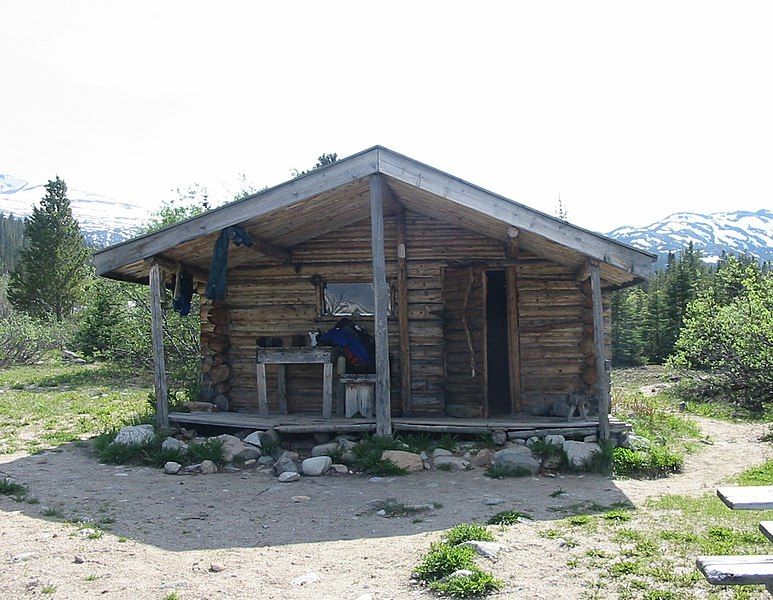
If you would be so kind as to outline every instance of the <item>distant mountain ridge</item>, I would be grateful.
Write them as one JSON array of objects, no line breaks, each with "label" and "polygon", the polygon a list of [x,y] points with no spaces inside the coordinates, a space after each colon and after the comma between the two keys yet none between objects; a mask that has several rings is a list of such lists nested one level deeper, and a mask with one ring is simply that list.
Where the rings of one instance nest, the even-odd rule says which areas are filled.
[{"label": "distant mountain ridge", "polygon": [[[122,202],[106,196],[71,188],[67,189],[74,216],[78,221],[85,239],[90,245],[102,247],[122,241],[135,235],[143,224],[147,222],[149,214],[146,208],[126,202]],[[45,194],[44,184],[31,184],[24,179],[0,173],[0,213],[21,218],[31,215],[33,208]]]},{"label": "distant mountain ridge", "polygon": [[715,262],[723,252],[751,254],[764,261],[773,261],[773,211],[762,209],[755,212],[742,210],[730,212],[721,212],[706,214],[683,212],[675,213],[644,227],[623,226],[610,231],[607,235],[633,246],[662,255],[685,248],[691,240],[695,247],[701,250],[707,263]]}]

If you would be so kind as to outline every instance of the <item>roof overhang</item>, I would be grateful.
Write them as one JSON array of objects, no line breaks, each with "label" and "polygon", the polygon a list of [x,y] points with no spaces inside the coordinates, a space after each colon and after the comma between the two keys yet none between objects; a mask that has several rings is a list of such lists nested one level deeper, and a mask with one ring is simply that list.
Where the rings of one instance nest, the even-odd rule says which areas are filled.
[{"label": "roof overhang", "polygon": [[629,285],[647,279],[652,273],[656,256],[602,235],[579,227],[503,197],[388,149],[376,146],[300,177],[162,229],[95,252],[97,274],[117,279],[141,280],[137,266],[150,257],[165,255],[181,260],[187,256],[197,257],[195,246],[199,245],[199,261],[204,267],[206,248],[210,248],[219,231],[231,225],[252,225],[260,239],[293,245],[369,215],[366,204],[368,175],[379,173],[383,175],[394,197],[408,208],[434,216],[439,213],[446,221],[468,227],[485,235],[506,241],[513,228],[523,235],[523,241],[537,251],[547,255],[567,253],[567,265],[590,260],[599,262],[617,286]]}]

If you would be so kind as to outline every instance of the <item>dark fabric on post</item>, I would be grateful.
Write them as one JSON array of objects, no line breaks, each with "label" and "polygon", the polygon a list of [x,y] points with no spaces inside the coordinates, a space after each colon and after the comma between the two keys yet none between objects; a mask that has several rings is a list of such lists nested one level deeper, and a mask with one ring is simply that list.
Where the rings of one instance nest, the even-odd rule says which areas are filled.
[{"label": "dark fabric on post", "polygon": [[175,286],[173,300],[173,309],[182,316],[186,316],[190,313],[193,290],[193,276],[183,268],[179,266],[175,279]]},{"label": "dark fabric on post", "polygon": [[242,245],[251,246],[252,241],[248,233],[242,228],[238,226],[231,226],[222,230],[215,244],[211,264],[209,276],[205,291],[206,296],[212,300],[224,300],[226,295],[226,283],[228,248],[229,240],[233,240],[234,244],[238,246]]}]

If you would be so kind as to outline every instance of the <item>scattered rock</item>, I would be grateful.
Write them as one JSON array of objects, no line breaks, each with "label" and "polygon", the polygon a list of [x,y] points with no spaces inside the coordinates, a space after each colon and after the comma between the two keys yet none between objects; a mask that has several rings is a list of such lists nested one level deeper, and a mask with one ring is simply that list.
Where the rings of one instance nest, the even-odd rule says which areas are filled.
[{"label": "scattered rock", "polygon": [[620,447],[630,449],[636,451],[646,450],[650,448],[651,444],[649,440],[643,437],[630,433],[621,435],[619,443]]},{"label": "scattered rock", "polygon": [[281,456],[289,459],[294,461],[298,461],[299,457],[299,453],[292,451],[285,451],[283,452],[282,452]]},{"label": "scattered rock", "polygon": [[334,442],[326,443],[314,446],[311,451],[311,456],[314,457],[325,456],[329,456],[330,453],[337,452],[340,448],[338,443]]},{"label": "scattered rock", "polygon": [[513,442],[517,445],[526,445],[526,440],[525,440],[521,438],[516,438]]},{"label": "scattered rock", "polygon": [[243,441],[248,444],[255,446],[260,447],[262,446],[261,437],[263,432],[258,431],[254,431],[243,438]]},{"label": "scattered rock", "polygon": [[472,461],[475,466],[482,467],[488,467],[491,463],[493,459],[494,451],[488,448],[480,449],[472,460]]},{"label": "scattered rock", "polygon": [[382,509],[376,512],[378,513],[375,513],[379,516],[386,517],[387,513],[386,514],[386,510]]},{"label": "scattered rock", "polygon": [[273,467],[274,471],[277,476],[285,472],[289,472],[298,473],[298,468],[295,462],[288,457],[283,455],[275,462]]},{"label": "scattered rock", "polygon": [[332,459],[327,456],[318,456],[310,458],[304,460],[301,465],[301,469],[304,475],[313,477],[322,475],[330,469],[332,465]]},{"label": "scattered rock", "polygon": [[424,466],[419,454],[409,452],[400,450],[387,450],[382,453],[381,460],[388,460],[397,466],[410,472],[424,471]]},{"label": "scattered rock", "polygon": [[175,461],[169,461],[164,464],[163,470],[165,474],[174,475],[178,474],[183,466]]},{"label": "scattered rock", "polygon": [[188,411],[193,413],[200,412],[205,412],[209,413],[213,412],[217,412],[217,406],[210,402],[193,401],[189,401],[184,403],[183,405]]},{"label": "scattered rock", "polygon": [[226,568],[222,565],[215,563],[211,563],[210,566],[209,571],[214,573],[218,573],[224,571],[225,569]]},{"label": "scattered rock", "polygon": [[[446,449],[442,448],[436,448],[432,453],[432,457],[435,458],[442,456],[453,456],[452,452]],[[421,458],[425,459],[424,457]]]},{"label": "scattered rock", "polygon": [[560,435],[546,435],[544,438],[545,443],[556,446],[561,446],[566,441],[564,436]]},{"label": "scattered rock", "polygon": [[349,470],[347,466],[343,464],[334,464],[332,465],[331,466],[331,471],[335,473],[335,474],[339,474],[344,475],[349,474]]},{"label": "scattered rock", "polygon": [[597,435],[588,435],[583,438],[583,441],[587,443],[596,443],[597,441]]},{"label": "scattered rock", "polygon": [[471,468],[471,464],[462,458],[453,456],[438,456],[432,461],[436,469],[442,466],[447,465],[453,470],[466,470]]},{"label": "scattered rock", "polygon": [[496,445],[501,446],[505,444],[507,440],[507,431],[499,429],[492,431],[491,436],[492,440]]},{"label": "scattered rock", "polygon": [[531,447],[534,443],[538,442],[540,438],[535,436],[531,436],[533,437],[528,438],[525,443],[526,446]]},{"label": "scattered rock", "polygon": [[563,442],[563,447],[570,465],[576,468],[581,469],[587,466],[596,454],[603,452],[598,444],[575,441],[570,441]]},{"label": "scattered rock", "polygon": [[343,436],[339,436],[335,439],[340,447],[345,450],[352,450],[358,443],[354,440]]},{"label": "scattered rock", "polygon": [[297,481],[301,479],[300,473],[287,471],[282,473],[278,477],[279,482],[283,483],[287,483]]},{"label": "scattered rock", "polygon": [[204,460],[200,465],[200,472],[203,474],[212,474],[217,472],[217,467],[214,462],[208,460]]},{"label": "scattered rock", "polygon": [[291,500],[296,503],[306,502],[310,500],[310,497],[305,495],[300,495],[296,496],[292,496]]},{"label": "scattered rock", "polygon": [[26,552],[14,556],[11,558],[11,562],[16,563],[25,562],[30,559],[36,557],[38,554],[35,552]]},{"label": "scattered rock", "polygon": [[75,555],[74,558],[73,562],[76,564],[81,564],[85,563],[86,558],[81,555]]},{"label": "scattered rock", "polygon": [[516,446],[497,451],[493,456],[492,466],[499,468],[510,470],[527,470],[533,474],[537,473],[540,467],[540,462],[536,460],[527,446]]},{"label": "scattered rock", "polygon": [[488,498],[484,500],[484,504],[488,506],[494,506],[502,504],[506,501],[505,500],[500,498]]},{"label": "scattered rock", "polygon": [[466,569],[462,569],[455,571],[441,580],[448,581],[456,578],[463,577],[468,577],[475,574],[473,571]]},{"label": "scattered rock", "polygon": [[246,466],[250,466],[256,463],[257,462],[256,459],[248,459],[244,461],[244,465]]},{"label": "scattered rock", "polygon": [[271,466],[275,463],[274,459],[270,456],[261,456],[261,457],[257,459],[257,462],[262,465]]},{"label": "scattered rock", "polygon": [[138,445],[145,444],[153,440],[155,434],[153,426],[149,424],[124,426],[118,433],[112,443],[120,445]]},{"label": "scattered rock", "polygon": [[306,585],[317,582],[321,579],[318,574],[314,572],[309,572],[305,574],[290,581],[291,585],[300,586]]},{"label": "scattered rock", "polygon": [[245,445],[245,447],[233,458],[238,461],[245,462],[251,460],[255,461],[261,456],[261,452],[259,448],[253,446]]},{"label": "scattered rock", "polygon": [[173,437],[167,437],[162,444],[162,448],[163,450],[180,452],[184,454],[188,452],[188,445],[184,442]]},{"label": "scattered rock", "polygon": [[563,457],[559,454],[554,453],[543,457],[541,463],[541,469],[546,470],[555,470],[560,468],[562,463]]},{"label": "scattered rock", "polygon": [[472,540],[461,543],[460,546],[473,548],[477,554],[486,558],[496,559],[499,553],[503,550],[503,546],[497,542]]},{"label": "scattered rock", "polygon": [[223,434],[215,437],[222,442],[221,448],[223,460],[227,462],[230,462],[246,448],[245,444],[238,437],[227,434]]},{"label": "scattered rock", "polygon": [[273,445],[279,444],[280,440],[280,436],[278,432],[273,429],[270,429],[261,433],[260,434],[260,440],[262,446]]}]

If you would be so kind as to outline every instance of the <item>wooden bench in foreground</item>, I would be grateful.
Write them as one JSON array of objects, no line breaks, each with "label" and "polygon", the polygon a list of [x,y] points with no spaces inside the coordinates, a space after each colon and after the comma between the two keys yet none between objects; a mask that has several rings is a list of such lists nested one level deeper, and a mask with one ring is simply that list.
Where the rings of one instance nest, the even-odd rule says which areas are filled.
[{"label": "wooden bench in foreground", "polygon": [[725,487],[717,489],[717,495],[728,507],[734,510],[768,510],[773,509],[773,486],[749,486],[747,487]]},{"label": "wooden bench in foreground", "polygon": [[697,558],[697,566],[709,583],[716,585],[766,585],[769,592],[773,587],[773,555],[761,555],[757,556],[706,556]]}]

